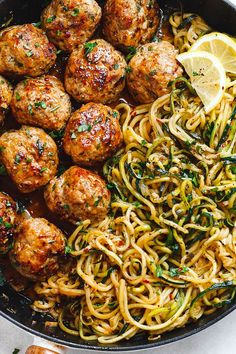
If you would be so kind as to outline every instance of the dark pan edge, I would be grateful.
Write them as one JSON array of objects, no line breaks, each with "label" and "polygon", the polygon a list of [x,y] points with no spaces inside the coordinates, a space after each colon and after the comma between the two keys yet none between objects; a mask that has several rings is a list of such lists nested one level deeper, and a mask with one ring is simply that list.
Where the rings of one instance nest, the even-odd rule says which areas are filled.
[{"label": "dark pan edge", "polygon": [[[98,351],[117,352],[131,351],[149,349],[162,346],[168,344],[173,343],[191,336],[204,330],[216,323],[228,315],[236,309],[236,303],[229,307],[225,308],[224,312],[219,314],[218,316],[210,320],[206,323],[199,325],[199,327],[190,330],[186,333],[179,335],[175,335],[171,338],[153,342],[142,344],[144,345],[135,345],[135,339],[131,345],[123,347],[118,344],[113,347],[102,346],[91,344],[84,344],[74,343],[70,341],[66,341],[62,339],[56,338],[46,334],[42,333],[23,324],[19,322],[4,312],[0,311],[0,316],[11,322],[18,327],[24,330],[34,336],[37,336],[49,341],[62,345],[69,348]],[[210,3],[214,2],[214,6],[217,3],[224,3],[229,10],[236,11],[236,4],[234,4],[228,0],[201,0],[203,7],[206,3]],[[184,1],[182,2],[187,2],[190,0]],[[2,0],[0,0],[1,4]]]},{"label": "dark pan edge", "polygon": [[105,347],[93,345],[81,344],[77,343],[69,342],[56,338],[50,336],[39,332],[20,323],[12,318],[8,315],[1,311],[0,312],[0,316],[11,322],[18,327],[24,330],[32,335],[40,337],[44,339],[64,346],[69,348],[89,350],[97,351],[120,352],[141,350],[145,349],[149,349],[163,346],[172,343],[176,342],[189,337],[202,331],[213,325],[228,315],[236,309],[236,304],[235,304],[225,310],[222,314],[202,325],[197,328],[190,331],[182,335],[178,335],[169,339],[152,342],[150,344],[140,345],[135,346],[135,344],[131,346],[125,347],[123,348],[118,346],[114,347]]}]

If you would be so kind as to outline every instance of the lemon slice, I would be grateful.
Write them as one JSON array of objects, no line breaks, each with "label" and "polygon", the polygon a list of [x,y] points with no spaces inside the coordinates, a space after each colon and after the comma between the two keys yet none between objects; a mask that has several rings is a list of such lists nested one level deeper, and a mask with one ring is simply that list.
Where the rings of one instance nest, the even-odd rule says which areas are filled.
[{"label": "lemon slice", "polygon": [[223,66],[226,72],[230,72],[231,73],[236,74],[236,43],[233,39],[226,35],[218,32],[214,32],[203,36],[196,41],[192,46],[190,50],[193,51],[206,51],[213,54],[219,59]]},{"label": "lemon slice", "polygon": [[189,76],[193,87],[203,103],[205,108],[206,113],[208,113],[217,106],[217,104],[221,101],[226,85],[226,76],[224,68],[221,63],[214,55],[204,51],[188,51],[177,56],[177,60],[182,64],[185,70]]}]

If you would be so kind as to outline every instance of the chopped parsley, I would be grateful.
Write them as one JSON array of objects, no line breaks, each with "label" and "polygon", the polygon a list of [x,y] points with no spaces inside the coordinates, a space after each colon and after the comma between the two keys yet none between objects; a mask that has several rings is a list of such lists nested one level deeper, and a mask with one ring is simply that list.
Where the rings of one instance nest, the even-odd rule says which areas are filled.
[{"label": "chopped parsley", "polygon": [[37,23],[32,23],[34,27],[40,28],[41,24],[41,22],[35,22]]},{"label": "chopped parsley", "polygon": [[77,136],[76,135],[73,131],[71,134],[71,138],[72,140],[76,139]]},{"label": "chopped parsley", "polygon": [[21,350],[17,348],[16,347],[12,353],[13,354],[18,354],[20,351]]},{"label": "chopped parsley", "polygon": [[94,206],[96,206],[97,207],[102,198],[103,197],[97,197],[99,198],[95,201]]},{"label": "chopped parsley", "polygon": [[177,277],[181,274],[186,273],[189,269],[188,267],[178,268],[171,267],[169,271],[169,275],[172,277]]},{"label": "chopped parsley", "polygon": [[16,162],[14,163],[18,165],[21,161],[21,159],[20,155],[16,154],[15,156],[15,160],[14,161]]},{"label": "chopped parsley", "polygon": [[60,36],[62,32],[60,31],[62,30],[57,30],[56,32],[57,36]]},{"label": "chopped parsley", "polygon": [[21,97],[19,93],[17,91],[15,95],[17,101],[20,101],[21,99]]},{"label": "chopped parsley", "polygon": [[63,207],[63,209],[67,210],[71,209],[70,208],[68,204],[64,204]]},{"label": "chopped parsley", "polygon": [[116,63],[114,66],[114,68],[116,71],[119,67],[119,64]]},{"label": "chopped parsley", "polygon": [[89,124],[90,125],[85,124],[81,124],[77,129],[78,132],[84,132],[86,131],[90,132],[92,128],[93,127]]},{"label": "chopped parsley", "polygon": [[72,250],[72,248],[68,245],[66,245],[65,248],[65,254],[70,254]]},{"label": "chopped parsley", "polygon": [[85,54],[86,58],[90,52],[91,53],[93,49],[97,46],[97,42],[94,42],[90,43],[92,42],[88,42],[84,44]]},{"label": "chopped parsley", "polygon": [[40,169],[40,173],[42,176],[43,172],[45,172],[47,169],[47,167],[43,167]]},{"label": "chopped parsley", "polygon": [[30,51],[26,52],[27,57],[32,57],[33,55],[33,53],[31,49]]},{"label": "chopped parsley", "polygon": [[128,49],[129,52],[127,56],[126,57],[126,61],[129,62],[134,55],[135,55],[137,51],[135,47],[133,46],[129,46]]},{"label": "chopped parsley", "polygon": [[132,72],[132,68],[128,66],[125,68],[126,73],[131,73]]},{"label": "chopped parsley", "polygon": [[48,23],[51,23],[55,20],[56,16],[54,15],[46,19],[47,24]]},{"label": "chopped parsley", "polygon": [[37,102],[36,101],[34,105],[36,108],[40,107],[44,109],[46,109],[47,106],[45,102],[41,101]]},{"label": "chopped parsley", "polygon": [[72,16],[76,17],[79,13],[81,11],[77,8],[74,8],[73,13],[72,11]]},{"label": "chopped parsley", "polygon": [[194,76],[200,76],[198,75],[200,74],[195,71],[193,71],[192,74]]},{"label": "chopped parsley", "polygon": [[162,276],[163,270],[161,266],[159,265],[157,265],[156,268],[156,277],[158,277],[158,278]]},{"label": "chopped parsley", "polygon": [[142,140],[141,143],[142,146],[144,146],[148,143],[147,142],[146,140]]},{"label": "chopped parsley", "polygon": [[33,113],[33,107],[30,103],[28,106],[28,111],[31,116]]}]

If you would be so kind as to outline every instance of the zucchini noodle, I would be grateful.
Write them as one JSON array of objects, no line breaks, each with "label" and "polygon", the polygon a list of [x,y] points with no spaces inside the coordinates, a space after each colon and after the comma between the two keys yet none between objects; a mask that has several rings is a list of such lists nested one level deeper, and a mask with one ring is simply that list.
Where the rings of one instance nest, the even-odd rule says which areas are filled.
[{"label": "zucchini noodle", "polygon": [[[89,220],[80,223],[68,240],[68,258],[72,261],[68,271],[61,271],[35,286],[37,298],[32,307],[37,311],[51,311],[58,319],[59,327],[66,332],[86,340],[94,340],[107,344],[130,338],[140,332],[147,331],[149,340],[156,340],[164,332],[173,330],[212,312],[234,300],[236,288],[236,103],[236,83],[233,77],[227,77],[227,88],[219,105],[210,114],[205,114],[200,100],[195,94],[186,78],[179,78],[171,84],[171,92],[152,103],[132,108],[123,102],[115,108],[120,112],[125,146],[104,165],[103,172],[112,193],[111,214],[98,225]],[[175,13],[170,18],[174,39],[174,45],[182,52],[188,50],[194,41],[210,29],[198,15]]]}]

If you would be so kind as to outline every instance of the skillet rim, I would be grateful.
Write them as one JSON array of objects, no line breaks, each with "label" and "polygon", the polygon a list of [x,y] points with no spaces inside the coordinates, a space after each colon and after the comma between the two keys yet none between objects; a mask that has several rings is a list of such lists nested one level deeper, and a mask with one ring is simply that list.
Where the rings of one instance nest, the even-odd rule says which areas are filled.
[{"label": "skillet rim", "polygon": [[181,335],[177,335],[171,338],[153,342],[141,345],[133,345],[122,347],[116,346],[112,347],[95,345],[84,344],[76,343],[57,338],[37,331],[23,324],[12,318],[4,312],[0,311],[0,316],[1,316],[23,330],[24,330],[32,335],[36,336],[55,343],[63,346],[68,348],[77,349],[97,351],[108,352],[123,352],[130,351],[146,350],[159,347],[179,341],[189,337],[202,331],[213,325],[231,313],[236,309],[236,303],[226,308],[226,310],[215,318],[201,325],[197,328],[191,330]]},{"label": "skillet rim", "polygon": [[[50,341],[63,346],[67,348],[87,350],[95,351],[108,352],[122,352],[131,351],[146,350],[159,347],[182,340],[200,332],[204,330],[213,325],[224,318],[235,310],[236,310],[236,303],[234,303],[225,308],[222,313],[211,319],[205,323],[199,325],[199,327],[193,329],[183,334],[177,334],[170,338],[148,343],[140,345],[135,345],[135,343],[128,346],[123,347],[116,343],[114,346],[103,346],[88,344],[82,344],[69,341],[71,340],[66,341],[66,340],[51,336],[33,329],[26,325],[13,318],[8,314],[0,310],[0,316],[5,319],[17,326],[19,328],[34,336]],[[229,0],[218,0],[218,2],[223,3],[234,11],[236,17],[236,0],[235,0],[235,4]],[[187,329],[188,325],[183,328]]]}]

